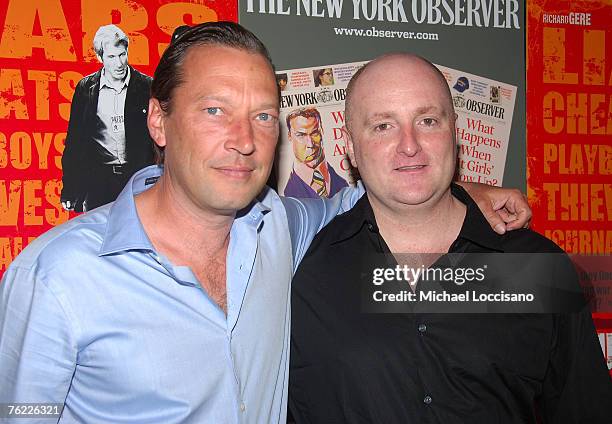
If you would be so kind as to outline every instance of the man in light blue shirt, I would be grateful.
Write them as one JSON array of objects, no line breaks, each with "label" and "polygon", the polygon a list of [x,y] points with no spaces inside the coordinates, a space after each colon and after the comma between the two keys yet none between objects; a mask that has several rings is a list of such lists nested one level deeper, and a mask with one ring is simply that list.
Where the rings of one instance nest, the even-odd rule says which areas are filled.
[{"label": "man in light blue shirt", "polygon": [[[137,173],[115,202],[97,209],[43,235],[19,256],[7,272],[2,287],[2,344],[0,348],[0,402],[66,402],[62,422],[107,423],[133,422],[150,423],[192,422],[199,423],[284,423],[286,396],[289,282],[299,259],[317,230],[343,207],[340,197],[322,207],[319,201],[303,202],[280,198],[272,189],[266,189],[232,223],[227,252],[227,292],[226,313],[207,295],[189,267],[179,265],[151,243],[140,222],[134,196],[150,187],[163,171],[162,167],[152,166]],[[353,190],[353,197],[344,200],[346,210],[357,198]]]},{"label": "man in light blue shirt", "polygon": [[345,190],[331,200],[299,200],[281,197],[263,185],[269,176],[278,134],[278,93],[271,62],[261,41],[237,24],[210,22],[188,30],[172,42],[160,61],[152,87],[148,125],[165,165],[146,168],[135,174],[117,200],[54,229],[34,241],[11,265],[0,286],[0,403],[57,403],[63,405],[62,417],[49,418],[47,422],[124,423],[286,423],[289,324],[289,281],[315,233],[337,214],[354,205],[362,190]]}]

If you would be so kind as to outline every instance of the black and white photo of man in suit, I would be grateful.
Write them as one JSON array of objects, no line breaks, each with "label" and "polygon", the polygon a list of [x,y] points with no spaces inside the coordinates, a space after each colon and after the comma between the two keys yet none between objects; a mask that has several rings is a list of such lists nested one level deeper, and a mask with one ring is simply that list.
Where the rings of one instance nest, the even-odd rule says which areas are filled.
[{"label": "black and white photo of man in suit", "polygon": [[100,70],[84,78],[77,84],[73,98],[64,152],[62,159],[63,175],[62,204],[65,209],[83,212],[113,201],[134,172],[154,162],[153,148],[146,122],[151,81],[150,77],[128,65],[128,36],[116,25],[107,25],[99,28],[94,37],[93,43],[96,54],[103,66]]}]

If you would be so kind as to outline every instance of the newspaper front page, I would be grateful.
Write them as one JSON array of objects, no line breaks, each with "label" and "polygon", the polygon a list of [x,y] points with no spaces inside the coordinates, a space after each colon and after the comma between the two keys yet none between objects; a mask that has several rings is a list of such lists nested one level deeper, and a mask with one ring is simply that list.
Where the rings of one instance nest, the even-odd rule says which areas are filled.
[{"label": "newspaper front page", "polygon": [[[343,187],[354,184],[359,175],[351,166],[347,155],[344,127],[344,104],[347,85],[354,73],[368,62],[355,62],[280,71],[276,75],[281,94],[280,135],[277,163],[278,192],[282,195],[297,197],[332,196]],[[460,180],[501,186],[504,170],[517,87],[436,64],[444,75],[449,86],[457,115],[456,132],[458,147],[458,175]]]}]

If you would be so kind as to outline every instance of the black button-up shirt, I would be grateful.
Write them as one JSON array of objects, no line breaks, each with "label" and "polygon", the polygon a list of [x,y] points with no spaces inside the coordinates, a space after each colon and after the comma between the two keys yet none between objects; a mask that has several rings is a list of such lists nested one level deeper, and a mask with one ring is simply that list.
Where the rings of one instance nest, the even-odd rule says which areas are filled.
[{"label": "black button-up shirt", "polygon": [[[297,423],[487,423],[537,423],[537,416],[545,423],[612,423],[612,386],[588,308],[573,314],[380,314],[364,313],[358,280],[363,279],[363,264],[368,264],[373,255],[390,253],[378,230],[368,199],[365,195],[352,210],[338,217],[317,235],[294,277],[292,289],[292,323],[289,404]],[[548,240],[529,230],[516,230],[501,236],[493,232],[476,205],[463,189],[453,185],[452,194],[467,205],[466,217],[458,237],[448,252],[559,252],[559,248]]]}]

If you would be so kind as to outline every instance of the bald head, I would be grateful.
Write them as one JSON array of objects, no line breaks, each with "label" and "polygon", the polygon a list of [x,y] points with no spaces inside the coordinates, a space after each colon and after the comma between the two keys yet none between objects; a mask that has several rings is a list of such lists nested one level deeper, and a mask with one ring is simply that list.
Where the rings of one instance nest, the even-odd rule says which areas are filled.
[{"label": "bald head", "polygon": [[[451,94],[445,77],[435,65],[420,56],[408,53],[393,53],[380,56],[359,69],[354,75],[347,86],[345,104],[345,116],[347,128],[350,130],[355,107],[361,100],[364,93],[375,91],[383,95],[393,92],[405,85],[427,83],[432,89],[439,90],[446,102],[444,106],[454,111]],[[422,78],[426,76],[426,82]]]},{"label": "bald head", "polygon": [[456,163],[455,126],[456,117],[447,83],[444,77],[436,67],[422,58],[407,54],[393,54],[381,57],[371,62],[355,74],[348,87],[345,108],[346,123],[348,131],[347,150],[352,165],[357,168],[366,187],[371,204],[375,211],[383,205],[391,212],[407,207],[433,206],[448,194]]}]

